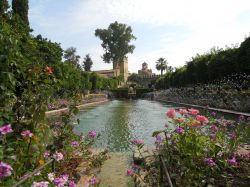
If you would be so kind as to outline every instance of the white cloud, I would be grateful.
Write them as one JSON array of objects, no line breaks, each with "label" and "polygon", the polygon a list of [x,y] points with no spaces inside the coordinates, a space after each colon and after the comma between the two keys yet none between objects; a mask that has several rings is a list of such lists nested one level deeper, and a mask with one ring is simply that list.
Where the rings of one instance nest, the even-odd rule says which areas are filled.
[{"label": "white cloud", "polygon": [[[150,52],[141,49],[137,47],[134,53],[129,56],[129,67],[130,71],[135,72],[140,68],[143,61],[148,62],[150,67],[154,70],[155,62],[159,57],[164,57],[168,60],[170,65],[177,66],[183,65],[184,63],[197,53],[207,52],[212,46],[223,46],[241,42],[246,34],[250,32],[250,0],[153,0],[76,0],[70,2],[68,8],[64,10],[65,17],[60,20],[56,17],[50,20],[41,12],[47,10],[41,5],[42,1],[38,1],[32,13],[33,21],[39,20],[39,24],[45,29],[49,29],[48,33],[57,30],[57,35],[63,38],[74,37],[74,35],[81,33],[94,41],[88,45],[87,49],[80,44],[85,41],[79,41],[76,47],[85,52],[90,53],[96,63],[93,68],[97,69],[113,67],[103,63],[101,59],[102,50],[94,35],[95,28],[106,28],[112,22],[116,20],[130,25],[143,24],[155,29],[158,29],[162,27],[181,26],[186,29],[181,32],[167,31],[158,36],[158,47],[153,46]],[[239,20],[239,16],[244,12],[244,19]],[[146,33],[139,33],[136,37],[139,38]],[[52,2],[52,0],[46,0],[46,2]],[[188,29],[188,33],[184,32]]]}]

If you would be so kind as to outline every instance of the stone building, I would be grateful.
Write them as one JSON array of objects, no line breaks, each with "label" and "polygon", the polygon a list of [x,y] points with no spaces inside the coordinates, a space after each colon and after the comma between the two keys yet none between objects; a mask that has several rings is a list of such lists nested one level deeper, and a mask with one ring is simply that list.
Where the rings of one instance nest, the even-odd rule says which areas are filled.
[{"label": "stone building", "polygon": [[128,71],[128,59],[126,58],[121,62],[116,65],[118,66],[113,66],[113,69],[109,70],[107,70],[93,71],[102,77],[109,78],[118,76],[122,76],[124,84],[125,83],[126,83],[128,79],[129,74]]},{"label": "stone building", "polygon": [[149,76],[150,77],[156,74],[152,73],[152,70],[148,68],[148,65],[145,61],[142,65],[142,69],[140,70],[138,70],[138,75],[141,77],[148,77]]}]

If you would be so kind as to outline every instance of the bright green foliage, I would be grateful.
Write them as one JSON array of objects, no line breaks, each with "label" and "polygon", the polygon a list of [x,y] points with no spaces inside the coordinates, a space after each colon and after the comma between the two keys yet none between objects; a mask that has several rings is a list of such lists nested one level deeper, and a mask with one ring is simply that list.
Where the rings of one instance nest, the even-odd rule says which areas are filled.
[{"label": "bright green foliage", "polygon": [[[165,83],[158,84],[156,85],[158,88],[178,87],[191,85],[198,84],[205,84],[212,83],[220,81],[226,77],[230,76],[237,73],[246,73],[248,76],[250,73],[250,59],[249,44],[250,39],[248,37],[238,48],[234,46],[230,48],[228,46],[226,49],[214,48],[211,49],[210,52],[200,55],[198,54],[189,61],[183,66],[179,68],[172,72],[168,70],[164,80],[163,79],[156,82],[160,83],[165,81]],[[165,85],[164,87],[161,86]]]},{"label": "bright green foliage", "polygon": [[[0,179],[0,186],[11,186],[23,176],[38,167],[45,159],[43,155],[45,149],[50,151],[52,155],[57,151],[62,152],[66,160],[74,156],[74,149],[71,145],[72,141],[80,141],[80,137],[73,133],[73,122],[71,117],[77,113],[77,108],[72,104],[83,102],[75,99],[86,89],[90,90],[92,86],[89,73],[84,72],[73,63],[62,63],[62,49],[58,43],[54,43],[40,36],[34,37],[29,34],[26,24],[20,19],[22,18],[21,7],[29,1],[19,1],[13,1],[17,16],[11,13],[7,14],[5,18],[0,16],[0,115],[0,127],[10,124],[13,131],[7,134],[0,134],[0,161],[9,164],[13,169],[10,175]],[[48,123],[45,113],[48,109],[48,106],[58,97],[61,99],[69,98],[71,101],[68,107],[69,112],[63,114],[59,119],[62,128],[55,128],[54,124]],[[84,151],[83,158],[87,159],[91,158],[90,153],[86,151],[95,142],[87,137],[79,148]],[[52,171],[49,166],[42,174],[31,179],[21,186],[31,186],[32,180],[47,180],[47,173]],[[29,129],[33,135],[32,137],[24,137],[21,133]],[[59,171],[60,169],[60,164],[56,164]],[[92,159],[99,164],[99,160]],[[14,160],[11,156],[17,157]],[[100,88],[100,85],[96,87]]]},{"label": "bright green foliage", "polygon": [[167,69],[167,61],[163,58],[159,58],[156,63],[156,69],[161,71],[161,77],[163,75],[163,71]]},{"label": "bright green foliage", "polygon": [[64,54],[65,62],[70,63],[79,68],[80,68],[79,62],[80,58],[80,56],[78,55],[76,55],[76,48],[72,47],[69,48],[64,51]]},{"label": "bright green foliage", "polygon": [[99,77],[96,73],[92,73],[90,79],[92,83],[92,89],[95,91],[99,91],[102,87],[103,86],[102,82],[103,82],[101,77]]},{"label": "bright green foliage", "polygon": [[17,15],[28,25],[29,25],[28,12],[29,7],[28,2],[28,0],[12,0],[12,7],[13,13]]},{"label": "bright green foliage", "polygon": [[135,48],[135,46],[130,44],[131,41],[136,39],[134,35],[132,33],[132,29],[131,27],[124,24],[118,23],[117,21],[115,22],[110,24],[108,28],[109,29],[96,29],[95,32],[95,36],[99,37],[102,41],[102,46],[105,52],[102,57],[105,63],[113,63],[113,67],[116,68],[119,63],[125,58],[128,53],[132,53]]},{"label": "bright green foliage", "polygon": [[93,63],[92,59],[91,59],[89,54],[87,54],[84,59],[83,62],[83,67],[85,71],[91,71],[91,66],[92,68]]}]

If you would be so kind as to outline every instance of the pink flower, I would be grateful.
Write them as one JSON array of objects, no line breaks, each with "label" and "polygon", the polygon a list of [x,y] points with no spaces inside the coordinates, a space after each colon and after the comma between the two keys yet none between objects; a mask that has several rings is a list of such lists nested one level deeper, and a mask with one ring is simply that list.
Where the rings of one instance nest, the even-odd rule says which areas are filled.
[{"label": "pink flower", "polygon": [[89,131],[89,136],[94,139],[98,138],[97,137],[97,135],[96,131],[91,131],[90,133]]},{"label": "pink flower", "polygon": [[30,137],[30,139],[33,135],[33,132],[32,134],[30,130],[26,130],[24,131],[20,134],[24,137]]},{"label": "pink flower", "polygon": [[93,178],[89,179],[89,183],[93,185],[98,184],[100,181],[95,177],[91,177]]},{"label": "pink flower", "polygon": [[67,182],[69,178],[69,175],[64,173],[63,175],[62,173],[62,178]]},{"label": "pink flower", "polygon": [[6,177],[10,176],[13,169],[10,165],[1,161],[0,162],[0,178]]},{"label": "pink flower", "polygon": [[228,164],[235,166],[237,165],[237,162],[234,156],[233,158],[228,160]]},{"label": "pink flower", "polygon": [[50,155],[50,151],[49,150],[45,150],[44,155],[43,153],[44,158],[46,158],[47,159]]},{"label": "pink flower", "polygon": [[134,169],[140,169],[141,167],[139,165],[133,164],[130,166]]},{"label": "pink flower", "polygon": [[9,133],[13,132],[11,125],[12,124],[7,124],[1,127],[0,128],[0,134],[4,135]]},{"label": "pink flower", "polygon": [[184,131],[184,129],[180,127],[178,127],[174,130],[178,133],[183,133]]},{"label": "pink flower", "polygon": [[174,118],[176,114],[175,109],[171,108],[166,112],[167,117],[170,118]]},{"label": "pink flower", "polygon": [[212,158],[206,158],[205,161],[207,164],[208,165],[212,167],[212,166],[216,165]]},{"label": "pink flower", "polygon": [[205,116],[197,115],[196,118],[196,120],[200,121],[202,123],[208,123],[209,122],[207,118]]},{"label": "pink flower", "polygon": [[135,139],[130,142],[135,145],[140,145],[144,143],[144,141],[139,139]]},{"label": "pink flower", "polygon": [[242,115],[240,115],[238,119],[240,120],[238,121],[244,121],[245,117]]},{"label": "pink flower", "polygon": [[187,114],[188,112],[186,109],[180,108],[179,111],[180,114],[183,115]]},{"label": "pink flower", "polygon": [[80,145],[78,141],[73,141],[72,143],[71,141],[71,146],[74,147],[78,147]]},{"label": "pink flower", "polygon": [[211,112],[211,114],[214,118],[216,116],[216,112]]},{"label": "pink flower", "polygon": [[134,175],[134,171],[130,169],[128,169],[126,173],[127,176],[131,176]]},{"label": "pink flower", "polygon": [[236,139],[236,134],[233,132],[228,134],[229,139],[233,140]]},{"label": "pink flower", "polygon": [[80,135],[80,140],[81,142],[84,138],[84,134],[82,132]]},{"label": "pink flower", "polygon": [[187,110],[189,110],[189,113],[190,111],[192,116],[196,116],[199,112],[199,110],[193,109],[192,108]]},{"label": "pink flower", "polygon": [[58,152],[57,152],[53,155],[54,159],[56,159],[58,161],[65,159],[64,158],[62,153]]},{"label": "pink flower", "polygon": [[42,181],[40,182],[33,182],[32,186],[30,187],[48,187],[49,183],[48,181]]},{"label": "pink flower", "polygon": [[54,125],[55,125],[56,128],[58,128],[62,127],[62,123],[60,121],[56,121]]},{"label": "pink flower", "polygon": [[63,178],[59,177],[58,177],[53,180],[55,181],[53,181],[56,186],[57,187],[63,187],[66,182]]},{"label": "pink flower", "polygon": [[70,181],[69,183],[69,187],[76,187],[76,185],[74,181]]}]

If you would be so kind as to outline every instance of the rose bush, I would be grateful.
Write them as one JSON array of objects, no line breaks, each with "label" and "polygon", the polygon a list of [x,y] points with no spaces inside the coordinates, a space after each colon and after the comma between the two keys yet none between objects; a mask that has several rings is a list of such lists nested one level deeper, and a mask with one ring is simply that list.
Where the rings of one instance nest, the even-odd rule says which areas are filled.
[{"label": "rose bush", "polygon": [[[217,119],[213,117],[217,114],[213,113],[207,117],[200,115],[198,110],[192,109],[179,109],[179,114],[171,108],[167,113],[168,119],[174,124],[174,128],[168,127],[164,129],[153,133],[153,135],[156,139],[156,149],[154,158],[150,161],[141,163],[140,169],[129,170],[128,175],[135,177],[140,184],[156,186],[160,184],[160,163],[158,155],[162,155],[164,161],[167,167],[174,186],[207,186],[208,184],[217,185],[239,186],[249,184],[250,165],[249,152],[242,152],[241,146],[249,140],[250,134],[250,121],[243,116],[240,116],[238,121],[231,121],[223,118]],[[176,120],[181,118],[183,120]]]}]

